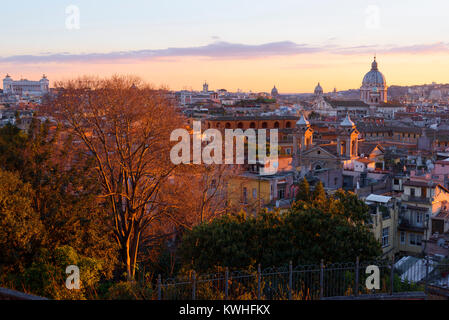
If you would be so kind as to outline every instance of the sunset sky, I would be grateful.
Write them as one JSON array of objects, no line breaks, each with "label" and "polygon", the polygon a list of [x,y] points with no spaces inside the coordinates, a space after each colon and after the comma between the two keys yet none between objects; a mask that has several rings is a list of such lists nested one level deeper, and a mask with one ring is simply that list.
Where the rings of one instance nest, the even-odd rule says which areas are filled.
[{"label": "sunset sky", "polygon": [[[211,89],[270,91],[275,84],[281,93],[311,92],[319,80],[325,91],[340,90],[360,87],[363,76],[369,70],[373,55],[377,54],[380,69],[386,77],[388,85],[405,85],[435,82],[449,83],[449,23],[448,18],[449,0],[396,0],[392,1],[330,0],[303,1],[299,0],[229,0],[225,1],[183,0],[154,1],[150,0],[70,0],[16,0],[2,3],[0,25],[2,32],[0,52],[0,74],[2,79],[7,72],[14,78],[39,79],[44,72],[52,80],[61,80],[86,74],[94,75],[135,74],[156,85],[165,85],[175,90],[182,89],[199,90],[204,80],[208,81]],[[73,12],[65,13],[69,5],[76,5],[80,11],[79,29],[67,29],[66,22]]]}]

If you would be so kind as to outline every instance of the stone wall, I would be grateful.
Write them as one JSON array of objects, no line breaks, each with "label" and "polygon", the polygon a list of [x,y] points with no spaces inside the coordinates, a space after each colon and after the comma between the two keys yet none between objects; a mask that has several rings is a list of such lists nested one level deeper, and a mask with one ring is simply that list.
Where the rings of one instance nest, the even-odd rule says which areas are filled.
[{"label": "stone wall", "polygon": [[13,290],[4,288],[0,288],[0,300],[46,300],[48,299],[37,296],[27,294]]}]

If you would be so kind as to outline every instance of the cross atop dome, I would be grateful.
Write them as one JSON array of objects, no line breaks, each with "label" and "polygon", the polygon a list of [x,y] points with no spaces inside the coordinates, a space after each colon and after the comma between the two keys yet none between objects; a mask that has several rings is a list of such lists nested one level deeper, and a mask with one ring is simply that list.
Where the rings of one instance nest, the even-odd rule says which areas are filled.
[{"label": "cross atop dome", "polygon": [[318,82],[317,86],[315,88],[314,92],[315,96],[319,96],[323,95],[323,90],[320,84],[320,82]]},{"label": "cross atop dome", "polygon": [[376,59],[376,55],[374,55],[374,61],[372,63],[372,69],[370,70],[374,71],[378,71],[378,65]]}]

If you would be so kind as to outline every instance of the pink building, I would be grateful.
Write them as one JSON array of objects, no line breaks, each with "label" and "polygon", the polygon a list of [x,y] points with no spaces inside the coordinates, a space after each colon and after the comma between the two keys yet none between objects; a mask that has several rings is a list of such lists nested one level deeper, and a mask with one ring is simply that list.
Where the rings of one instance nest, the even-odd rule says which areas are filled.
[{"label": "pink building", "polygon": [[444,160],[440,160],[435,162],[434,167],[430,173],[428,173],[421,171],[411,171],[410,180],[417,181],[422,181],[427,182],[432,181],[436,183],[440,184],[448,188],[449,182],[449,159]]}]

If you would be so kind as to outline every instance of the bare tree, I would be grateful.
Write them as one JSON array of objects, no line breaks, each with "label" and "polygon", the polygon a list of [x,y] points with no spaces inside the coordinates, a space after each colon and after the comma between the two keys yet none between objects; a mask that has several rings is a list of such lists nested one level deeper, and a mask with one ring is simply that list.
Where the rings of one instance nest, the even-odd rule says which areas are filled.
[{"label": "bare tree", "polygon": [[221,165],[211,164],[213,165],[193,166],[185,166],[183,171],[171,176],[170,183],[165,186],[164,197],[165,201],[171,204],[166,208],[170,211],[169,216],[176,224],[181,226],[185,229],[189,229],[198,224],[205,222],[209,222],[215,218],[226,213],[228,207],[227,200],[227,187],[228,179],[234,171],[232,167],[227,165]]},{"label": "bare tree", "polygon": [[[191,229],[198,224],[207,223],[228,212],[227,190],[228,178],[236,172],[234,166],[212,164],[214,165],[182,165],[174,174],[169,177],[169,183],[163,185],[160,194],[160,199],[164,204],[164,211],[162,215],[167,219],[160,219],[154,227],[144,232],[146,241],[142,245],[145,249],[140,258],[160,268],[168,268],[163,270],[169,274],[173,273],[177,259],[177,248],[182,238],[183,232]],[[169,266],[160,263],[157,255],[163,251],[169,255]],[[162,246],[160,241],[165,242]]]},{"label": "bare tree", "polygon": [[121,254],[129,280],[134,279],[139,248],[144,232],[167,211],[162,208],[163,204],[159,199],[159,193],[170,175],[175,174],[176,166],[170,162],[170,134],[174,129],[183,127],[183,120],[170,103],[165,90],[156,90],[134,77],[115,76],[109,79],[83,78],[59,83],[60,93],[48,102],[43,109],[45,113],[57,120],[77,137],[76,143],[84,147],[89,154],[94,157],[99,180],[103,190],[103,198],[107,200],[114,223],[114,235],[121,249]]}]

